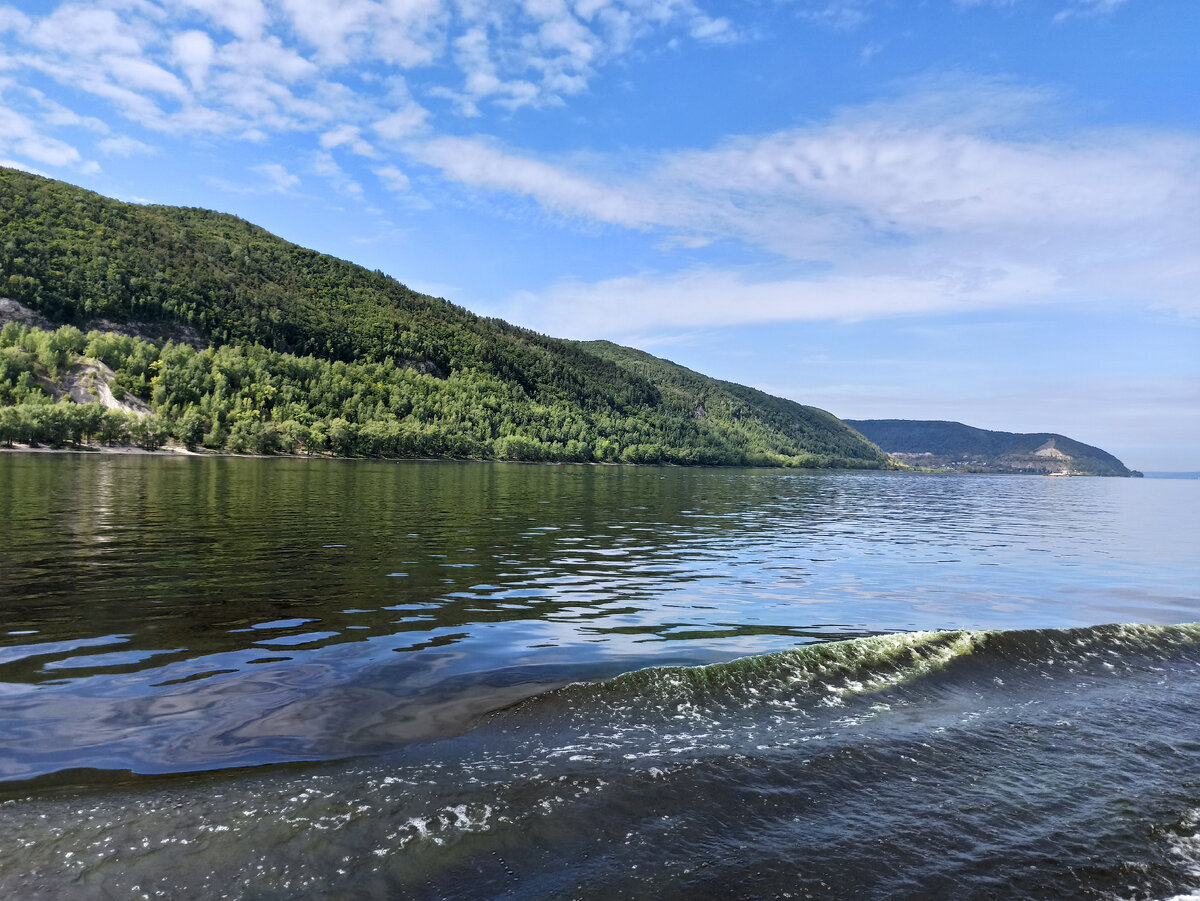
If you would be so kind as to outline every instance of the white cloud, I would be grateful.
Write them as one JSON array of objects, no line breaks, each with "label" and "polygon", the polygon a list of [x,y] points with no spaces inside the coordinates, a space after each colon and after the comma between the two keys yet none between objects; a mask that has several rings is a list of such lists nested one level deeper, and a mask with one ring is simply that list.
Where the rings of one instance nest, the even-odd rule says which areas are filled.
[{"label": "white cloud", "polygon": [[159,66],[140,58],[117,56],[105,56],[103,60],[103,64],[114,81],[127,88],[172,96],[181,99],[188,95],[188,91],[176,76]]},{"label": "white cloud", "polygon": [[104,53],[112,53],[137,56],[142,52],[142,44],[133,27],[125,22],[112,10],[91,8],[76,4],[68,4],[58,8],[47,17],[42,19],[31,29],[30,40],[41,48],[78,56],[92,56]]},{"label": "white cloud", "polygon": [[[75,83],[79,88],[111,102],[123,117],[150,128],[160,128],[166,120],[164,112],[153,99],[134,89],[117,83],[98,65],[89,63],[70,68]],[[43,67],[41,71],[61,72],[59,68],[52,63]]]},{"label": "white cloud", "polygon": [[293,28],[304,41],[317,49],[318,56],[325,64],[344,65],[368,57],[377,58],[387,63],[407,67],[432,63],[440,51],[443,40],[440,31],[449,10],[438,0],[392,0],[385,2],[370,0],[281,0],[281,5],[290,18]]},{"label": "white cloud", "polygon": [[283,165],[276,163],[269,163],[252,167],[252,170],[266,177],[268,189],[279,192],[287,192],[299,185],[300,179],[288,171]]},{"label": "white cloud", "polygon": [[9,6],[0,7],[0,33],[10,31],[20,33],[24,33],[28,31],[30,27],[30,20],[25,14]]},{"label": "white cloud", "polygon": [[95,133],[104,134],[109,132],[109,126],[99,118],[92,116],[84,116],[46,97],[39,91],[27,91],[30,95],[34,97],[42,108],[41,121],[53,127],[64,127],[83,128]]},{"label": "white cloud", "polygon": [[564,168],[529,158],[512,155],[479,140],[455,138],[440,138],[410,147],[412,157],[441,170],[447,178],[467,185],[505,191],[531,197],[547,208],[560,212],[633,228],[641,228],[660,223],[654,198],[636,196],[636,191],[570,172]]},{"label": "white cloud", "polygon": [[[92,108],[101,118],[112,112],[149,130],[172,135],[198,133],[259,142],[279,133],[309,132],[324,151],[343,146],[357,155],[380,158],[369,133],[403,151],[403,143],[430,131],[434,113],[412,96],[406,75],[420,96],[451,98],[461,113],[475,114],[486,104],[508,109],[555,104],[586,89],[599,70],[630,51],[638,41],[658,35],[668,46],[684,35],[701,42],[735,38],[730,21],[706,15],[692,0],[453,0],[139,0],[59,3],[38,16],[0,5],[0,31],[7,35],[0,71],[34,72],[93,98]],[[102,120],[79,105],[43,117],[50,127],[88,127]]]},{"label": "white cloud", "polygon": [[708,236],[694,235],[670,235],[659,244],[660,249],[669,250],[677,248],[682,248],[694,250],[707,247],[714,243],[714,238]]},{"label": "white cloud", "polygon": [[242,40],[252,40],[258,38],[268,23],[267,12],[261,0],[174,0],[177,4],[194,10],[205,15],[213,22]]},{"label": "white cloud", "polygon": [[461,2],[458,7],[460,30],[450,41],[450,50],[463,79],[459,88],[439,85],[429,93],[451,99],[463,115],[476,115],[485,101],[510,110],[526,106],[554,106],[586,89],[602,66],[630,51],[636,41],[658,30],[678,31],[699,42],[722,42],[737,38],[730,20],[707,16],[690,0],[582,0],[571,5],[561,0],[527,0],[523,3],[495,4]]},{"label": "white cloud", "polygon": [[397,141],[422,131],[425,127],[429,115],[428,111],[415,102],[407,102],[403,106],[384,118],[374,123],[373,128],[382,138],[392,141]]},{"label": "white cloud", "polygon": [[367,57],[376,58],[390,64],[406,67],[429,64],[435,60],[444,42],[442,31],[449,14],[449,4],[436,0],[302,0],[281,0],[281,5],[289,16],[293,27],[305,42],[316,48],[321,61],[334,65],[343,65]]},{"label": "white cloud", "polygon": [[[806,129],[732,141],[712,151],[677,154],[667,159],[657,175],[659,183],[674,189],[704,192],[714,228],[742,230],[747,239],[793,257],[805,257],[822,236],[839,241],[849,233],[911,236],[964,233],[1022,243],[1138,225],[1151,226],[1163,212],[1195,207],[1198,193],[1185,174],[1196,162],[1200,144],[1192,139],[1121,132],[1074,136],[1069,140],[1004,141],[954,129],[935,130],[877,121]],[[738,211],[753,205],[757,215],[749,221],[720,209],[722,200],[736,196]],[[781,217],[807,227],[791,235],[772,232]]]},{"label": "white cloud", "polygon": [[128,136],[115,136],[100,140],[97,145],[100,151],[108,155],[126,157],[142,154],[152,154],[156,152],[156,148]]},{"label": "white cloud", "polygon": [[361,186],[347,175],[328,152],[319,152],[314,156],[313,165],[313,171],[328,181],[340,194],[347,194],[359,198],[363,197],[363,190]]},{"label": "white cloud", "polygon": [[270,36],[263,39],[232,41],[218,49],[217,60],[230,76],[235,78],[250,75],[266,78],[279,79],[284,82],[291,83],[317,76],[320,71],[317,65],[292,48],[286,47],[278,36]]},{"label": "white cloud", "polygon": [[173,58],[190,82],[194,89],[202,89],[209,69],[213,62],[215,54],[215,46],[210,36],[203,31],[190,30],[175,35],[172,40]]},{"label": "white cloud", "polygon": [[1127,0],[1071,0],[1070,5],[1055,15],[1054,19],[1056,23],[1062,22],[1074,17],[1103,16],[1111,13],[1124,4]]},{"label": "white cloud", "polygon": [[206,107],[188,105],[169,117],[163,116],[150,125],[177,133],[189,134],[196,133],[224,134],[237,131],[240,127],[245,129],[241,135],[248,140],[261,140],[263,136],[261,132],[255,134],[254,130],[246,127],[245,121],[230,113],[211,109]]},{"label": "white cloud", "polygon": [[5,158],[0,158],[0,167],[10,168],[47,178],[52,177],[47,173],[30,166],[22,162]]},{"label": "white cloud", "polygon": [[321,56],[327,61],[334,64],[343,64],[349,61],[369,27],[375,6],[370,0],[281,0],[281,6],[291,17],[293,26],[298,34],[309,43],[317,48]]},{"label": "white cloud", "polygon": [[356,154],[375,159],[379,154],[372,145],[361,137],[359,127],[347,124],[343,124],[334,129],[323,134],[320,139],[321,146],[327,150],[341,146],[347,146]]},{"label": "white cloud", "polygon": [[32,119],[9,107],[0,104],[0,154],[13,154],[48,166],[59,167],[82,164],[82,158],[75,147],[59,139],[43,134]]},{"label": "white cloud", "polygon": [[810,2],[802,3],[798,11],[801,17],[811,22],[840,31],[852,31],[863,25],[869,18],[867,11],[868,0],[821,0],[821,2]]},{"label": "white cloud", "polygon": [[388,190],[398,193],[402,193],[407,192],[410,186],[410,181],[406,174],[394,166],[385,166],[374,169],[374,173],[383,181]]},{"label": "white cloud", "polygon": [[661,230],[682,247],[699,239],[736,240],[800,266],[795,277],[763,283],[745,273],[715,272],[649,275],[589,285],[567,283],[521,300],[519,318],[546,330],[586,335],[607,320],[642,329],[675,321],[715,322],[859,317],[1090,299],[1129,301],[1200,315],[1200,186],[1193,177],[1200,165],[1200,138],[1191,135],[1114,129],[1015,139],[996,136],[979,100],[996,97],[995,120],[1009,121],[1020,102],[993,85],[982,91],[959,93],[958,102],[975,104],[967,115],[940,115],[941,125],[931,124],[932,112],[955,104],[953,96],[920,96],[843,113],[827,123],[760,136],[731,139],[712,149],[670,153],[649,161],[589,160],[588,171],[509,152],[483,140],[438,138],[411,148],[414,157],[462,185],[530,197],[549,211],[628,228]]},{"label": "white cloud", "polygon": [[694,21],[689,30],[689,34],[694,38],[704,41],[720,42],[734,38],[732,23],[726,18],[711,19],[703,16]]},{"label": "white cloud", "polygon": [[388,0],[381,5],[388,13],[376,22],[373,31],[375,52],[383,62],[408,68],[434,63],[443,51],[449,14],[448,6],[439,0]]},{"label": "white cloud", "polygon": [[513,298],[504,312],[518,321],[548,333],[581,339],[608,337],[623,340],[634,334],[676,329],[683,323],[692,328],[778,321],[829,320],[852,321],[899,314],[943,313],[1026,303],[1033,297],[1043,297],[1056,289],[1057,277],[1053,271],[1013,266],[1008,269],[969,274],[949,268],[923,277],[890,273],[872,274],[847,273],[818,277],[756,281],[736,272],[707,267],[669,275],[649,274],[618,278],[596,283],[562,282],[539,294],[525,292]]}]

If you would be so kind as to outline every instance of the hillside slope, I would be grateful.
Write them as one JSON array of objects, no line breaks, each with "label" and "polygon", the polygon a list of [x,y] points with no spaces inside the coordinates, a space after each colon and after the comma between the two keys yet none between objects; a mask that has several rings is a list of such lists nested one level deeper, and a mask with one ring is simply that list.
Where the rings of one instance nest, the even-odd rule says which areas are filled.
[{"label": "hillside slope", "polygon": [[893,420],[850,420],[846,422],[891,455],[912,465],[982,472],[1067,473],[1112,476],[1135,476],[1119,459],[1103,450],[1055,433],[1016,433],[988,430],[948,421]]},{"label": "hillside slope", "polygon": [[747,444],[767,448],[770,452],[788,457],[829,455],[855,457],[862,453],[860,435],[827,411],[773,396],[749,387],[712,378],[640,350],[604,341],[580,342],[583,348],[654,384],[661,394],[662,406],[696,418],[700,422],[722,433],[740,435]]},{"label": "hillside slope", "polygon": [[[79,327],[63,334],[10,325],[0,372],[0,395],[10,404],[35,405],[51,398],[35,389],[61,367],[95,359],[113,370],[116,388],[148,403],[174,433],[199,419],[205,445],[268,450],[281,446],[384,456],[461,455],[515,459],[825,466],[880,466],[885,455],[832,417],[786,401],[757,402],[745,411],[755,422],[697,416],[650,376],[577,343],[550,338],[413,291],[388,276],[290,243],[238,218],[204,210],[122,203],[60,182],[0,167],[0,293],[54,324]],[[279,442],[284,425],[296,439]]]}]

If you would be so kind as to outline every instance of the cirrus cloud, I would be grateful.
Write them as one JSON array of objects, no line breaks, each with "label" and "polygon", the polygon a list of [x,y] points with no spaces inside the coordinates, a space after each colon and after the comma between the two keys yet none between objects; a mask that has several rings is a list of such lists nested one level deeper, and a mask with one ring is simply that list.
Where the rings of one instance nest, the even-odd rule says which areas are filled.
[{"label": "cirrus cloud", "polygon": [[[709,149],[676,151],[649,157],[550,161],[512,152],[486,139],[443,138],[415,144],[409,152],[445,177],[468,187],[529,198],[549,212],[591,223],[666,233],[665,244],[685,247],[733,241],[787,263],[796,275],[763,281],[753,270],[653,272],[585,285],[569,280],[537,294],[521,294],[505,312],[546,330],[588,336],[605,320],[643,329],[683,320],[713,324],[781,319],[850,318],[1040,303],[1116,299],[1200,316],[1200,187],[1192,176],[1200,165],[1200,136],[1132,129],[1079,130],[1055,133],[1030,127],[1022,138],[1000,136],[994,122],[1008,122],[1022,105],[1030,125],[1053,108],[1025,91],[982,85],[980,91],[944,96],[937,89],[841,113],[824,123],[763,135],[730,138]],[[970,109],[929,122],[930,109],[953,110],[956,97]],[[995,101],[994,118],[980,107],[982,97]]]}]

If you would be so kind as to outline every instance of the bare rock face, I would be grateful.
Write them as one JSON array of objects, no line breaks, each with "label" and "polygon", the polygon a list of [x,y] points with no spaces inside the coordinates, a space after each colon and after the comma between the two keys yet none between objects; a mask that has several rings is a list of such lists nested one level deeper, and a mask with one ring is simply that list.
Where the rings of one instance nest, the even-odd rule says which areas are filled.
[{"label": "bare rock face", "polygon": [[0,326],[12,321],[28,326],[52,331],[56,326],[48,320],[41,316],[31,309],[11,298],[0,297]]},{"label": "bare rock face", "polygon": [[[199,351],[209,347],[209,341],[193,326],[174,322],[149,322],[139,321],[119,322],[103,319],[93,319],[78,325],[83,332],[94,330],[132,336],[160,345],[170,341],[179,344],[187,344]],[[13,299],[0,297],[0,327],[11,320],[25,325],[51,331],[61,325],[47,319],[28,307]]]},{"label": "bare rock face", "polygon": [[1033,456],[1070,461],[1071,457],[1057,448],[1055,444],[1055,440],[1051,438],[1037,449],[1033,451]]},{"label": "bare rock face", "polygon": [[92,330],[122,334],[148,341],[160,345],[170,341],[176,344],[186,344],[201,352],[209,346],[209,341],[193,326],[176,322],[155,322],[135,321],[119,322],[103,319],[95,319],[87,322],[81,329],[85,332]]},{"label": "bare rock face", "polygon": [[111,387],[116,375],[103,361],[80,357],[74,363],[60,370],[57,380],[44,373],[37,375],[38,381],[56,402],[65,398],[77,404],[100,404],[106,408],[142,416],[153,412],[150,407],[138,398],[128,394],[121,400],[116,399]]},{"label": "bare rock face", "polygon": [[427,360],[404,359],[400,365],[406,368],[411,369],[419,374],[433,377],[444,381],[449,377],[447,373],[434,362]]},{"label": "bare rock face", "polygon": [[151,408],[139,399],[127,393],[122,401],[116,398],[111,389],[116,374],[102,361],[83,358],[63,371],[61,378],[61,393],[77,403],[98,403],[109,409],[119,410],[140,415],[146,415],[152,412]]}]

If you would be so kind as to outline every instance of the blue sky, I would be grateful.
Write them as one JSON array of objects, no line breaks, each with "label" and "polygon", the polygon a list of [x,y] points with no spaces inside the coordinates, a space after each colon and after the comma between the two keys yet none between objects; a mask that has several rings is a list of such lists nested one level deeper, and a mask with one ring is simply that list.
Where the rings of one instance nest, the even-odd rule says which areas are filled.
[{"label": "blue sky", "polygon": [[1200,10],[1195,0],[523,0],[120,0],[0,3],[0,160],[125,199],[206,207],[237,214],[293,241],[385,271],[413,287],[553,335],[629,342],[698,370],[822,407],[846,418],[937,418],[1014,431],[1056,431],[1107,448],[1135,468],[1200,470]]}]

